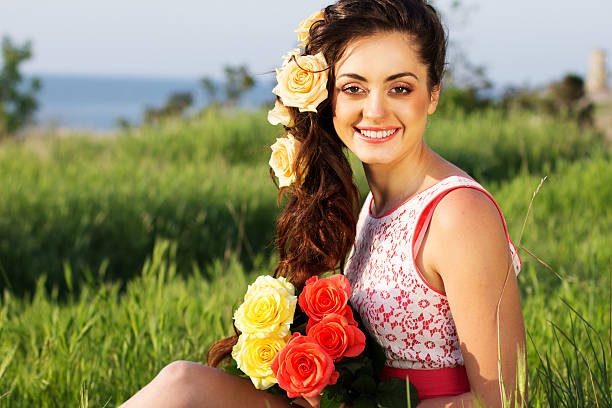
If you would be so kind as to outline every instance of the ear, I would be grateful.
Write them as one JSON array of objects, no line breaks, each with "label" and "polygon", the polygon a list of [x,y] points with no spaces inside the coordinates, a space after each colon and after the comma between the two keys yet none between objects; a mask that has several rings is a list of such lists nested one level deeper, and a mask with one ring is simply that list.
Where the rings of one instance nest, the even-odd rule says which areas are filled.
[{"label": "ear", "polygon": [[441,83],[438,83],[432,87],[430,98],[430,102],[428,108],[428,114],[431,115],[435,112],[439,101],[439,99],[441,88]]}]

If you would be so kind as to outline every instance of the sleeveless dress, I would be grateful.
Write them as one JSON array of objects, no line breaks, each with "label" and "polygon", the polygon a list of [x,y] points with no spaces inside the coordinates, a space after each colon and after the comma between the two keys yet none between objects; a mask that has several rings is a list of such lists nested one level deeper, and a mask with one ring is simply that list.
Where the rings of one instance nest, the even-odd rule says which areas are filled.
[{"label": "sleeveless dress", "polygon": [[445,293],[436,290],[426,282],[417,267],[415,260],[435,207],[448,192],[458,188],[472,188],[483,192],[493,201],[500,212],[516,274],[520,271],[521,262],[517,252],[508,235],[506,224],[498,205],[490,194],[474,180],[463,176],[450,176],[412,197],[393,210],[380,216],[373,216],[371,212],[373,196],[369,193],[360,212],[357,226],[356,241],[347,261],[344,273],[350,282],[352,290],[351,304],[360,315],[367,331],[383,347],[387,361],[380,378],[396,377],[409,379],[417,388],[420,400],[442,396],[457,395],[470,390],[455,326]]}]

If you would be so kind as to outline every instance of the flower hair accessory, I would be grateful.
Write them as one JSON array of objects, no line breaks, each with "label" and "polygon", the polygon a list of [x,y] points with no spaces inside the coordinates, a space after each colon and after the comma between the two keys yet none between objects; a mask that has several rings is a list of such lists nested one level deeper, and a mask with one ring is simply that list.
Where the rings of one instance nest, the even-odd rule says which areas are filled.
[{"label": "flower hair accessory", "polygon": [[322,53],[314,55],[290,55],[287,61],[281,68],[277,69],[277,86],[271,91],[282,99],[281,100],[284,105],[298,108],[300,112],[310,111],[316,113],[318,105],[328,97],[327,86],[328,73],[327,72],[327,64]]},{"label": "flower hair accessory", "polygon": [[[302,49],[295,48],[284,56],[282,66],[276,69],[277,77],[277,84],[272,91],[278,97],[274,107],[268,114],[268,121],[273,125],[281,124],[289,128],[295,126],[295,120],[294,115],[288,107],[295,107],[301,112],[312,112],[317,113],[318,106],[328,98],[327,84],[328,80],[328,68],[326,60],[321,52],[314,55],[302,55]],[[296,181],[293,166],[299,144],[290,133],[286,137],[280,138],[271,146],[272,154],[269,163],[278,179],[280,187],[287,186]],[[314,23],[323,19],[324,14],[322,10],[313,14],[301,23],[296,31],[301,46],[305,47],[309,40],[309,31]]]},{"label": "flower hair accessory", "polygon": [[291,185],[296,180],[296,176],[294,167],[294,163],[300,144],[291,134],[287,134],[287,137],[277,138],[276,142],[271,146],[272,152],[269,163],[279,181],[279,187],[285,187]]},{"label": "flower hair accessory", "polygon": [[312,25],[317,21],[324,19],[324,12],[325,11],[321,10],[314,13],[309,17],[301,22],[298,29],[294,30],[298,35],[298,40],[301,46],[305,47],[308,42],[309,38],[309,31]]},{"label": "flower hair accessory", "polygon": [[277,100],[273,109],[269,111],[268,116],[268,121],[273,125],[277,125],[280,123],[287,127],[291,127],[294,126],[294,120],[289,109]]}]

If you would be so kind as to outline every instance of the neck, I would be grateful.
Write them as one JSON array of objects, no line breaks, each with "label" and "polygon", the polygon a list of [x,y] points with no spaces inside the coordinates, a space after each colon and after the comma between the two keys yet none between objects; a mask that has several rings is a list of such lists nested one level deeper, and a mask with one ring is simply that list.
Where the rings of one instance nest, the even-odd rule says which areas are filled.
[{"label": "neck", "polygon": [[373,195],[376,214],[383,214],[390,211],[415,194],[427,187],[429,170],[432,164],[435,160],[433,151],[423,141],[405,156],[396,163],[382,165],[370,164],[364,164],[364,171],[371,191]]}]

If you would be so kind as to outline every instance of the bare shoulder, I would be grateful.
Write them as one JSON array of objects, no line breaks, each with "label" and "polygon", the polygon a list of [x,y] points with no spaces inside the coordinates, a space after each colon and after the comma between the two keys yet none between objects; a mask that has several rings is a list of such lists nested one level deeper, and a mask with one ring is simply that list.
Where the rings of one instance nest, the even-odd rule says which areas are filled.
[{"label": "bare shoulder", "polygon": [[491,222],[495,224],[499,222],[502,227],[501,218],[496,206],[492,200],[483,192],[474,188],[465,187],[454,189],[445,195],[435,209],[432,218],[432,224],[449,232],[457,228],[463,228],[467,225],[475,223]]},{"label": "bare shoulder", "polygon": [[471,265],[465,270],[474,272],[475,262],[488,264],[499,263],[505,264],[509,255],[508,244],[501,216],[495,204],[486,194],[479,190],[471,188],[458,188],[445,195],[434,211],[431,222],[429,239],[438,251],[433,252],[435,259],[431,260],[436,267],[436,271],[444,278],[445,270],[450,269],[454,271],[464,270],[456,265]]}]

